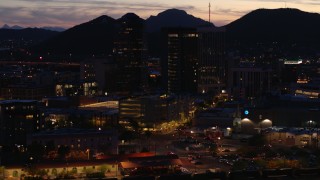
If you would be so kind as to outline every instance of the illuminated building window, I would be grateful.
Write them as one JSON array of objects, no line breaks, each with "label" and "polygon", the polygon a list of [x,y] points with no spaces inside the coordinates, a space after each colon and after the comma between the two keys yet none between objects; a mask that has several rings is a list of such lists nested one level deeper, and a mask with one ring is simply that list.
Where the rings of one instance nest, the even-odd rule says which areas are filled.
[{"label": "illuminated building window", "polygon": [[29,119],[33,119],[33,115],[26,115],[26,117],[24,118]]},{"label": "illuminated building window", "polygon": [[178,34],[168,34],[168,37],[178,37]]}]

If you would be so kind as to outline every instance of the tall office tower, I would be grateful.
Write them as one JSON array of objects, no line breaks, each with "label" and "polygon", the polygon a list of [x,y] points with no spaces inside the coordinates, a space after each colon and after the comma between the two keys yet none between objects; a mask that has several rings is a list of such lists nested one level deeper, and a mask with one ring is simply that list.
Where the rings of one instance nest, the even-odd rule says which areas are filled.
[{"label": "tall office tower", "polygon": [[116,78],[114,78],[118,70],[116,63],[113,58],[107,57],[103,57],[101,58],[92,58],[85,61],[82,61],[80,65],[80,78],[81,82],[85,85],[84,88],[84,95],[90,95],[88,96],[94,95],[94,92],[98,94],[112,93],[116,91]]},{"label": "tall office tower", "polygon": [[43,114],[41,114],[39,109],[37,105],[37,100],[2,100],[0,103],[0,146],[14,147],[14,145],[26,145],[27,134],[33,133],[41,130],[44,124],[43,119]]},{"label": "tall office tower", "polygon": [[249,98],[259,97],[261,96],[268,92],[270,92],[271,86],[272,69],[258,67],[254,67],[248,66],[250,67],[241,67],[231,68],[230,73],[229,85],[230,87],[229,92],[236,98],[244,98],[242,99]]},{"label": "tall office tower", "polygon": [[169,28],[165,30],[167,34],[168,68],[168,93],[181,93],[188,92],[195,93],[197,90],[197,70],[198,56],[197,45],[198,37],[196,29],[188,28]]},{"label": "tall office tower", "polygon": [[225,88],[227,80],[226,81],[227,75],[227,62],[225,58],[225,28],[209,27],[205,27],[203,28],[198,28],[198,51],[199,55],[198,74],[198,93],[219,92],[223,88]]},{"label": "tall office tower", "polygon": [[143,44],[143,28],[144,20],[132,13],[129,13],[118,19],[118,28],[119,28],[117,36],[115,38],[114,47],[113,51],[115,59],[119,69],[119,71],[117,74],[117,90],[121,92],[129,92],[140,91],[143,84],[143,80],[145,68],[143,61],[143,57],[145,50]]}]

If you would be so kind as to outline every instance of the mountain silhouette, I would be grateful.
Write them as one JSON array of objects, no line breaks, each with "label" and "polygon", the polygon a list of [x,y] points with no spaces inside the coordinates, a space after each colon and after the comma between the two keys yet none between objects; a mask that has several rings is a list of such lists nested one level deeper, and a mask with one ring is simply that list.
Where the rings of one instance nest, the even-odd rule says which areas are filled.
[{"label": "mountain silhouette", "polygon": [[[158,14],[157,16],[152,16],[146,20],[143,19],[133,13],[128,13],[116,20],[108,16],[104,15],[85,23],[76,26],[61,33],[55,37],[44,42],[33,48],[33,51],[45,54],[49,52],[50,54],[55,53],[67,55],[72,54],[80,57],[97,54],[102,55],[107,55],[112,54],[114,40],[122,22],[124,21],[129,22],[134,22],[139,21],[144,24],[145,32],[159,33],[162,27],[193,27],[195,28],[199,26],[213,26],[212,24],[201,19],[188,14],[184,11],[175,9],[170,9]],[[150,39],[153,44],[158,43],[157,39]]]},{"label": "mountain silhouette", "polygon": [[191,15],[186,13],[185,11],[176,9],[169,9],[160,13],[156,16],[150,16],[146,21],[146,32],[154,32],[159,31],[162,29],[160,28],[169,27],[190,27],[209,26],[215,26],[211,23],[203,20],[199,18],[197,18]]},{"label": "mountain silhouette", "polygon": [[33,28],[15,29],[7,29],[3,28],[5,29],[0,29],[0,40],[23,40],[21,39],[27,40],[31,40],[37,42],[39,42],[45,40],[58,34],[58,32],[47,30],[37,28]]},{"label": "mountain silhouette", "polygon": [[174,9],[169,9],[160,13],[156,16],[150,16],[146,21],[147,42],[148,46],[148,52],[150,56],[160,57],[164,57],[166,52],[164,51],[166,44],[166,42],[164,42],[165,37],[162,31],[163,28],[178,27],[190,28],[194,28],[206,26],[206,27],[213,26],[215,26],[211,23],[195,17],[182,10]]},{"label": "mountain silhouette", "polygon": [[[66,30],[66,29],[61,27],[55,26],[45,26],[41,27],[27,27],[30,28],[36,28],[48,30],[61,32]],[[4,24],[0,29],[25,29],[25,27],[20,26],[16,25],[10,26],[8,24]]]},{"label": "mountain silhouette", "polygon": [[65,31],[60,33],[55,37],[48,40],[32,48],[32,51],[44,54],[48,52],[51,54],[57,54],[67,56],[74,56],[78,57],[99,54],[108,54],[112,53],[114,35],[115,35],[116,24],[116,20],[108,16],[104,15],[90,21],[73,27]]},{"label": "mountain silhouette", "polygon": [[16,25],[10,27],[8,24],[4,24],[0,29],[23,29],[23,27]]},{"label": "mountain silhouette", "polygon": [[53,31],[62,32],[66,30],[65,28],[54,26],[44,26],[39,28]]},{"label": "mountain silhouette", "polygon": [[144,19],[140,18],[139,16],[134,13],[126,13],[126,14],[122,16],[122,17],[117,20],[118,21],[137,21],[144,22]]},{"label": "mountain silhouette", "polygon": [[10,29],[11,28],[8,24],[4,24],[1,29]]},{"label": "mountain silhouette", "polygon": [[[47,53],[47,52],[68,55],[75,55],[82,58],[94,55],[109,55],[113,53],[114,41],[121,25],[125,21],[139,21],[144,24],[145,43],[147,44],[149,56],[155,56],[160,57],[164,55],[162,51],[165,44],[160,42],[164,39],[161,29],[169,27],[182,27],[195,28],[203,26],[214,26],[213,24],[188,14],[184,11],[176,9],[170,9],[160,13],[156,16],[152,16],[145,20],[133,13],[128,13],[116,20],[108,16],[104,15],[85,23],[76,26],[65,31],[33,48],[34,52]],[[225,26],[226,30],[227,44],[240,44],[244,45],[249,44],[255,45],[257,43],[270,43],[275,42],[290,45],[298,45],[311,47],[314,49],[319,46],[318,40],[320,39],[320,15],[316,13],[310,13],[301,11],[297,9],[261,9],[255,10],[235,21]]]},{"label": "mountain silhouette", "polygon": [[318,44],[320,39],[320,14],[304,12],[297,9],[282,8],[280,9],[259,9],[251,12],[237,20],[225,26],[226,27],[227,37],[229,43],[235,43],[235,42],[244,44],[249,43],[266,43],[275,42],[285,44],[295,44],[310,45],[312,46]]}]

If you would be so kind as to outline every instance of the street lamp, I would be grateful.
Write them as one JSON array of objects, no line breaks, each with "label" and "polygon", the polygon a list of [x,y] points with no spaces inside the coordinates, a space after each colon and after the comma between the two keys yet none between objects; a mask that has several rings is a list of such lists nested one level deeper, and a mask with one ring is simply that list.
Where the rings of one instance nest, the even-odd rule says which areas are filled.
[{"label": "street lamp", "polygon": [[90,157],[90,149],[88,149],[86,150],[87,156],[88,161]]},{"label": "street lamp", "polygon": [[112,164],[112,168],[116,169],[115,170],[115,175],[116,179],[118,176],[118,161],[115,161],[115,164]]},{"label": "street lamp", "polygon": [[231,136],[232,129],[229,127],[227,127],[226,129],[227,135],[226,133],[227,136]]},{"label": "street lamp", "polygon": [[118,161],[116,161],[116,178],[118,178]]},{"label": "street lamp", "polygon": [[308,122],[307,120],[307,124],[309,129],[310,136],[309,134],[310,138],[310,145],[311,145],[313,140],[312,135],[311,126],[313,123],[312,119],[311,121],[310,119]]}]

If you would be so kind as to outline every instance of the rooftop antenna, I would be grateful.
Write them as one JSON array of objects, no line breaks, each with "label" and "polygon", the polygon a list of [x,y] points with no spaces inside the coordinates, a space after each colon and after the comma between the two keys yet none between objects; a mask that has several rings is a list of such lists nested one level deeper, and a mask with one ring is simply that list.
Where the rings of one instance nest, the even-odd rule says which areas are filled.
[{"label": "rooftop antenna", "polygon": [[285,8],[287,8],[287,4],[285,0],[284,2],[285,4]]},{"label": "rooftop antenna", "polygon": [[208,5],[209,9],[209,22],[211,22],[211,16],[210,18],[211,14],[211,3],[209,1],[209,7]]}]

